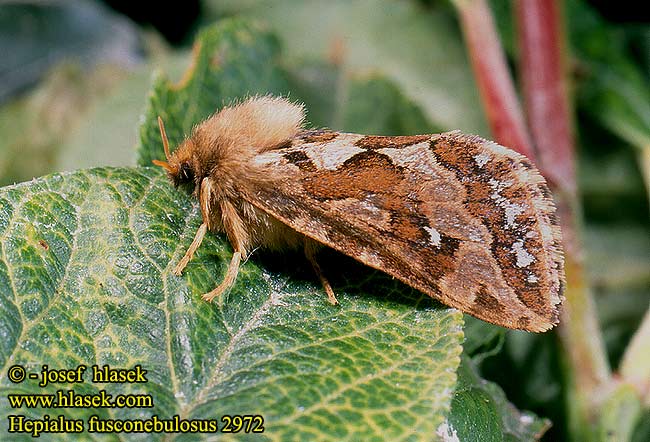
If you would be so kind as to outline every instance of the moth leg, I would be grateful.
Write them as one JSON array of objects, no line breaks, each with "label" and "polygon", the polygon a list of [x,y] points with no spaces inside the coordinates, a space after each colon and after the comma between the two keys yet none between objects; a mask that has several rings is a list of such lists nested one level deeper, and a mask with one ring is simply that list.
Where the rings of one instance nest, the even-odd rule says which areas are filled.
[{"label": "moth leg", "polygon": [[234,283],[237,277],[238,271],[242,256],[242,253],[238,251],[234,251],[231,261],[223,281],[216,288],[209,292],[202,295],[202,299],[208,302],[210,302],[230,288]]},{"label": "moth leg", "polygon": [[339,303],[329,282],[323,273],[315,257],[316,252],[317,248],[316,244],[312,241],[305,241],[304,251],[307,258],[311,264],[323,287],[328,297],[329,302],[333,305],[338,305]]},{"label": "moth leg", "polygon": [[229,201],[225,200],[220,203],[224,229],[229,239],[234,250],[232,258],[223,281],[216,288],[209,292],[202,295],[202,299],[209,302],[229,289],[235,283],[242,257],[246,255],[245,249],[245,245],[248,241],[247,235],[243,226],[243,222],[233,205]]},{"label": "moth leg", "polygon": [[180,276],[182,272],[192,258],[195,252],[201,244],[205,234],[209,226],[210,203],[212,195],[212,188],[209,180],[207,177],[202,180],[200,190],[199,198],[203,222],[198,229],[192,242],[182,259],[177,264],[173,271],[176,276]]},{"label": "moth leg", "polygon": [[207,230],[207,223],[202,223],[196,232],[195,237],[182,259],[178,263],[174,269],[173,272],[176,276],[180,276],[182,272],[189,262],[192,259],[193,255],[200,245],[202,241]]}]

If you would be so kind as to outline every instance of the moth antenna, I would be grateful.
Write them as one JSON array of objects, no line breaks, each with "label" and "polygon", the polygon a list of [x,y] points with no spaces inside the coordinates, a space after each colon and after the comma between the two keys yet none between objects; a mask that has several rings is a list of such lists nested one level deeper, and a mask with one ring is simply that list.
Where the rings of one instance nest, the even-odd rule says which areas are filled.
[{"label": "moth antenna", "polygon": [[175,169],[167,163],[167,162],[154,159],[152,162],[154,165],[162,167],[171,173],[175,173]]},{"label": "moth antenna", "polygon": [[170,153],[168,139],[165,131],[164,124],[162,119],[159,115],[158,118],[158,122],[159,128],[161,135],[162,138],[165,155],[168,162],[170,161]]},{"label": "moth antenna", "polygon": [[163,143],[164,150],[167,162],[158,160],[152,160],[153,164],[162,167],[172,174],[179,172],[169,164],[170,158],[170,153],[168,140],[162,119],[159,115],[158,117],[158,123]]}]

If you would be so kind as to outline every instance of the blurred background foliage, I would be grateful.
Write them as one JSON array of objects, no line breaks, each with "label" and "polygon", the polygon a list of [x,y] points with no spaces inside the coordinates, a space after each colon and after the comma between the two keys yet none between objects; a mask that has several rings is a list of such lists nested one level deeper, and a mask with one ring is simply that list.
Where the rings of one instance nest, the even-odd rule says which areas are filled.
[{"label": "blurred background foliage", "polygon": [[[173,81],[178,81],[190,63],[193,37],[205,25],[230,16],[256,18],[276,36],[281,52],[280,62],[291,97],[307,102],[309,123],[347,131],[388,134],[433,132],[458,129],[490,138],[454,9],[449,1],[423,0],[379,1],[206,0],[177,3],[106,1],[32,1],[9,2],[0,5],[0,180],[1,186],[57,171],[109,165],[122,166],[135,165],[142,116],[154,73],[162,71]],[[641,3],[567,0],[564,4],[576,132],[578,139],[579,189],[585,213],[584,247],[589,279],[594,291],[609,360],[615,368],[631,336],[639,326],[650,299],[650,234],[648,197],[650,177],[650,20]],[[561,352],[554,334],[537,335],[499,330],[468,318],[466,351],[486,378],[497,382],[517,408],[530,410],[553,421],[547,440],[561,440],[566,437]],[[490,2],[509,59],[517,58],[510,1],[494,0]],[[394,111],[377,113],[377,121],[363,119],[365,125],[357,125],[355,115],[368,114],[384,104]],[[637,427],[633,441],[650,440],[649,418]]]}]

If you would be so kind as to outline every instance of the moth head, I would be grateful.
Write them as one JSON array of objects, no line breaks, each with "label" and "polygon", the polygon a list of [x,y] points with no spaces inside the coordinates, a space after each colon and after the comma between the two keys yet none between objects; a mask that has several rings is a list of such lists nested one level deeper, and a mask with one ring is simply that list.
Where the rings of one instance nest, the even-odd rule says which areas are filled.
[{"label": "moth head", "polygon": [[164,168],[167,172],[171,180],[175,187],[181,185],[195,182],[196,173],[192,153],[194,150],[194,144],[192,139],[185,140],[173,153],[170,153],[168,138],[167,138],[163,122],[159,115],[158,123],[163,143],[163,147],[167,161],[153,160],[153,164]]}]

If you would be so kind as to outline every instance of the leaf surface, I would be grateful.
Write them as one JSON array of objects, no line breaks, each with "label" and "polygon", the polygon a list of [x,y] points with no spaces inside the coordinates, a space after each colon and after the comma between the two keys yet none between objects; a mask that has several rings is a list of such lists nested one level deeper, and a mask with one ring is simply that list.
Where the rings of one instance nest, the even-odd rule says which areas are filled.
[{"label": "leaf surface", "polygon": [[[2,377],[0,381],[1,394],[41,394],[74,387],[75,392],[89,394],[105,388],[109,394],[127,393],[152,394],[155,409],[65,409],[65,417],[86,419],[92,414],[115,419],[179,416],[186,419],[217,419],[226,414],[263,414],[265,421],[264,440],[373,440],[389,435],[395,440],[405,440],[417,434],[430,434],[448,411],[462,339],[462,315],[377,273],[336,285],[341,307],[330,306],[317,284],[293,273],[270,271],[253,259],[244,264],[235,288],[215,305],[203,302],[198,295],[212,288],[223,276],[230,251],[221,237],[209,235],[182,277],[175,277],[170,270],[189,244],[199,223],[198,207],[168,184],[164,175],[152,168],[102,168],[48,177],[3,189],[0,193],[0,227],[2,260],[0,267],[0,316]],[[30,373],[40,373],[42,363],[54,369],[76,368],[79,364],[130,368],[140,364],[147,372],[147,384],[93,384],[88,373],[85,384],[38,387],[35,379],[13,384],[5,377],[9,366],[24,365]],[[21,413],[40,417],[46,409],[11,410],[3,399],[2,415]],[[126,433],[116,437],[127,441]]]},{"label": "leaf surface", "polygon": [[480,378],[474,363],[470,358],[463,356],[458,372],[458,384],[452,404],[452,409],[447,421],[438,429],[438,433],[449,438],[454,435],[461,441],[472,440],[483,442],[494,441],[528,441],[539,440],[550,426],[550,421],[538,417],[534,414],[526,411],[520,412],[509,402],[498,385]]}]

